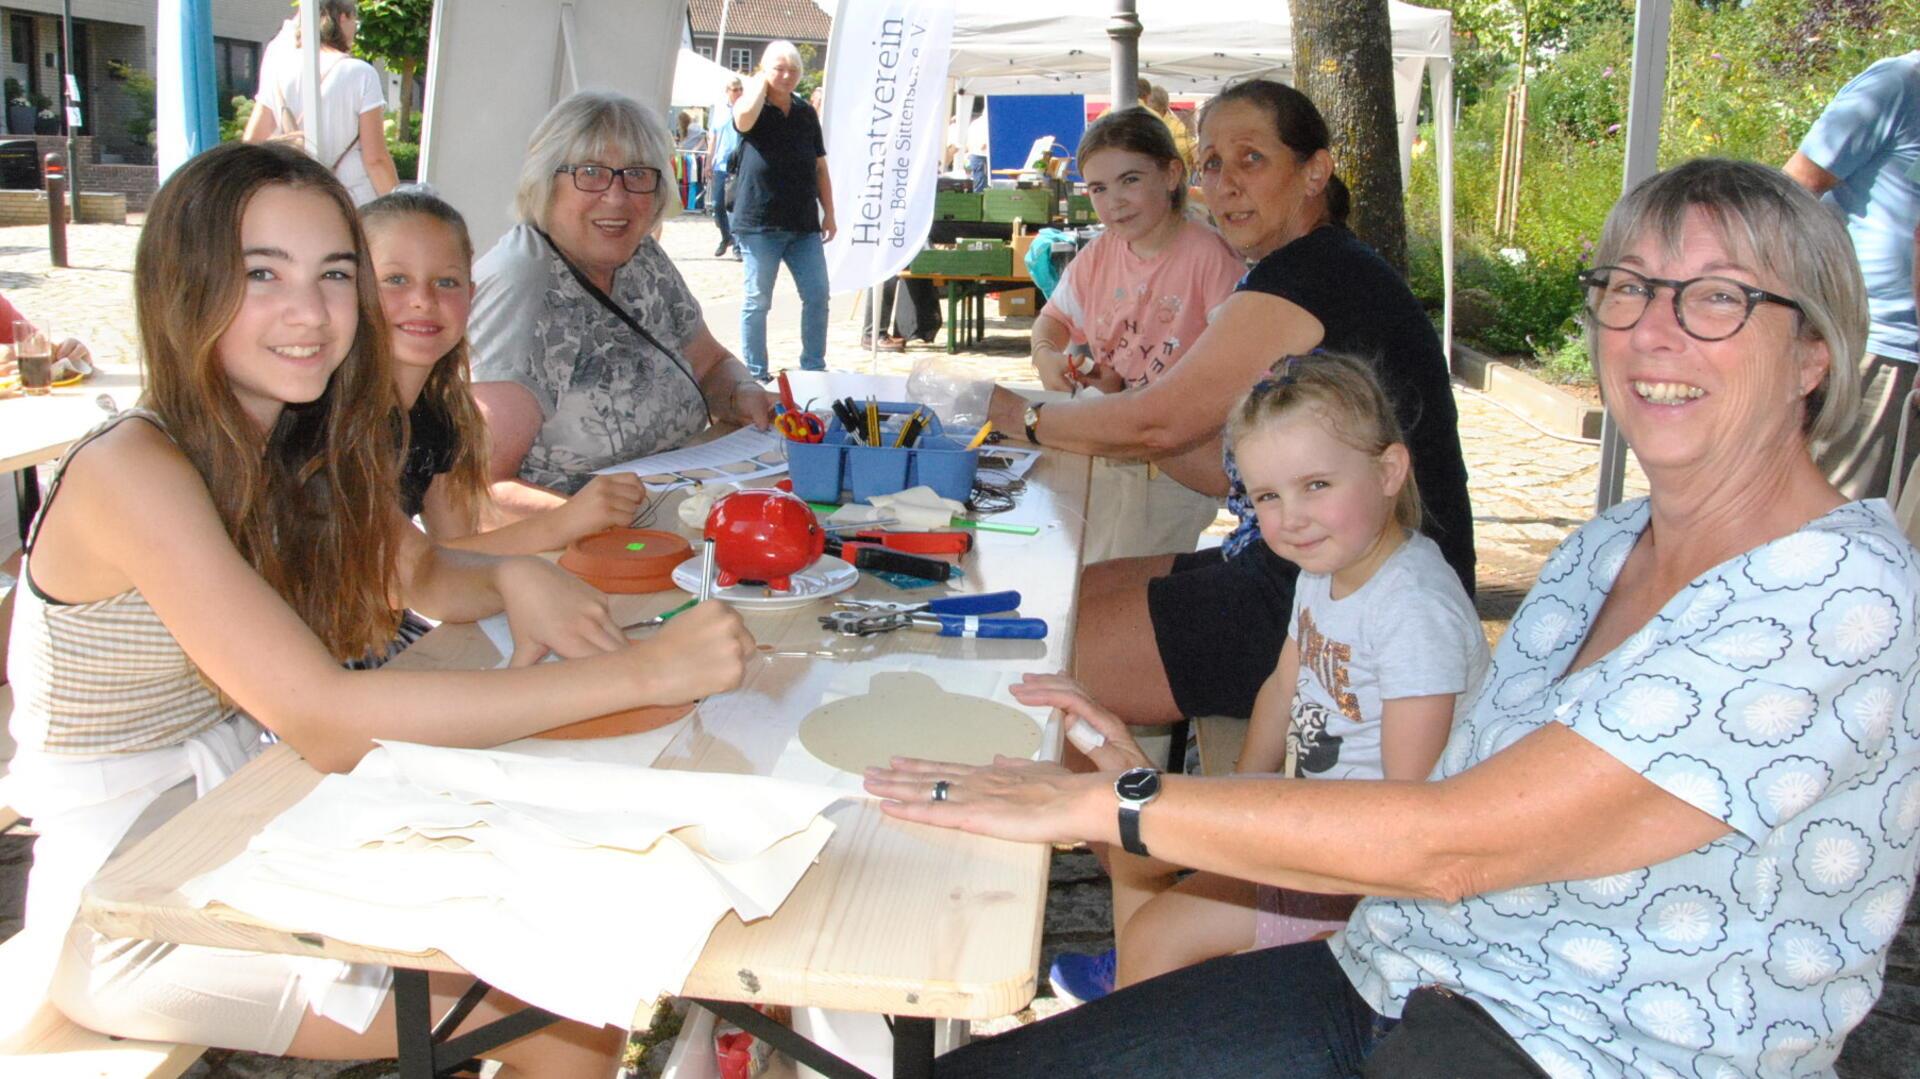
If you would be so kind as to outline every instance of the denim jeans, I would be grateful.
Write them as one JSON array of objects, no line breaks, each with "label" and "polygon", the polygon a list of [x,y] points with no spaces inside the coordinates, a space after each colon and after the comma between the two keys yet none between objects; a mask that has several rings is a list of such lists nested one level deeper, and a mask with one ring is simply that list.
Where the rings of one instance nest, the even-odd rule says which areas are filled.
[{"label": "denim jeans", "polygon": [[1046,1020],[968,1045],[935,1060],[939,1078],[1030,1076],[1045,1079],[1090,1075],[1124,1076],[1131,1079],[1272,1075],[1300,1079],[1339,1079],[1360,1074],[1363,1060],[1396,1023],[1373,1012],[1352,988],[1324,941],[1225,956],[1144,982]]},{"label": "denim jeans", "polygon": [[710,175],[708,198],[712,215],[720,234],[722,247],[731,245],[733,241],[729,226],[729,218],[725,203],[726,191],[730,174],[724,169],[714,169]]},{"label": "denim jeans", "polygon": [[751,373],[759,377],[768,374],[766,321],[775,281],[782,261],[788,267],[802,302],[802,341],[800,365],[803,370],[823,370],[827,336],[829,285],[821,233],[785,230],[759,230],[748,232],[735,231],[734,240],[744,262],[746,293],[741,315],[742,355]]}]

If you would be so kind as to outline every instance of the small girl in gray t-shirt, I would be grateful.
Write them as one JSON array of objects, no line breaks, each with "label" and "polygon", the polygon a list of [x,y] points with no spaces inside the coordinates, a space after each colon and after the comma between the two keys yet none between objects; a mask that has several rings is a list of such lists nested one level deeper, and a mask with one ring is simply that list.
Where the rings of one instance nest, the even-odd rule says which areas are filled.
[{"label": "small girl in gray t-shirt", "polygon": [[[1466,704],[1488,665],[1489,652],[1475,608],[1435,543],[1418,532],[1421,511],[1408,453],[1389,403],[1366,363],[1317,353],[1287,360],[1232,412],[1227,432],[1265,541],[1277,554],[1300,567],[1287,641],[1274,671],[1261,689],[1236,771],[1329,779],[1426,780],[1450,734],[1455,712]],[[1207,873],[1194,873],[1147,899],[1117,931],[1119,987],[1224,954],[1324,937],[1343,926],[1356,897],[1303,894]],[[1155,862],[1115,852],[1116,909],[1121,889],[1167,879]]]}]

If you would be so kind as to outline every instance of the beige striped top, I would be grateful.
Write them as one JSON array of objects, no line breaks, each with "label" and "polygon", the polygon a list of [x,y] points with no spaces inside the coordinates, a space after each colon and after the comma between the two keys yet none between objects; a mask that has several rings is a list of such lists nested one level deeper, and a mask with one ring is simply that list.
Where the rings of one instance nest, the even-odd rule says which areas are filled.
[{"label": "beige striped top", "polygon": [[195,666],[137,589],[89,603],[67,604],[46,596],[32,581],[32,553],[39,526],[56,499],[66,466],[90,441],[129,417],[138,417],[165,429],[151,412],[134,408],[109,419],[75,444],[60,462],[39,516],[29,532],[12,626],[7,675],[15,693],[11,733],[20,746],[52,754],[93,755],[137,752],[176,744],[225,720],[233,713],[201,679]]}]

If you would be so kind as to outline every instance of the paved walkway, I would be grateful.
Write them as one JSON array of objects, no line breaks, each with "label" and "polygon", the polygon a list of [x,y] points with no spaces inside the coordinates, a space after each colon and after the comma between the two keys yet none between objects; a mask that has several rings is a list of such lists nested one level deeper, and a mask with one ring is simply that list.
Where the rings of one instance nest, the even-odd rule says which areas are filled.
[{"label": "paved walkway", "polygon": [[[1555,543],[1592,514],[1598,447],[1545,435],[1491,399],[1456,386],[1461,432],[1476,515],[1481,611],[1491,639],[1498,634]],[[24,314],[88,341],[101,361],[129,365],[137,358],[130,273],[139,229],[129,226],[76,226],[68,231],[73,269],[49,269],[44,227],[0,228],[0,289]],[[1069,852],[1056,857],[1043,942],[1042,994],[1045,965],[1058,950],[1094,951],[1111,945],[1111,930],[1105,883],[1089,855]],[[716,234],[705,219],[691,216],[667,223],[665,246],[708,312],[709,324],[721,342],[738,350],[738,310],[743,291],[741,263],[711,256]],[[874,361],[860,348],[856,298],[836,296],[830,320],[828,362],[832,368],[906,374],[922,357],[945,356],[944,345],[912,345],[905,354],[882,354]],[[386,1073],[379,1065],[305,1064],[234,1054],[212,1054],[188,1076],[275,1079],[354,1079]],[[957,358],[987,378],[1013,383],[1033,381],[1025,346],[1027,320],[999,321],[990,303],[987,340]],[[786,275],[781,276],[769,322],[769,348],[775,368],[798,365],[799,302]],[[0,840],[0,938],[15,931],[30,840],[15,834]],[[982,1032],[1060,1009],[1051,995],[1043,995],[1027,1014],[979,1027]],[[1877,1035],[1914,1050],[1891,1016]],[[0,549],[5,549],[13,515],[10,505],[0,507]],[[1860,1077],[1903,1074],[1870,1065],[1845,1072]],[[1920,955],[1920,938],[1909,927],[1902,954]],[[1644,493],[1644,478],[1635,470],[1629,474],[1628,494]],[[1871,1020],[1854,1042],[1876,1038]],[[1904,1052],[1887,1060],[1915,1059]],[[1897,1002],[1891,992],[1883,1011]]]}]

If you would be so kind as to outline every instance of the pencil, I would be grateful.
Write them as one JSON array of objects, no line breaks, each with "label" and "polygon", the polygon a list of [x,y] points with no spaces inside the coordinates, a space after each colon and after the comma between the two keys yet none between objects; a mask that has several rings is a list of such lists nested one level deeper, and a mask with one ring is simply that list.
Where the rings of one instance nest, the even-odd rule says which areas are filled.
[{"label": "pencil", "polygon": [[985,443],[992,430],[992,423],[986,421],[966,446],[965,449],[969,451],[977,449]]}]

